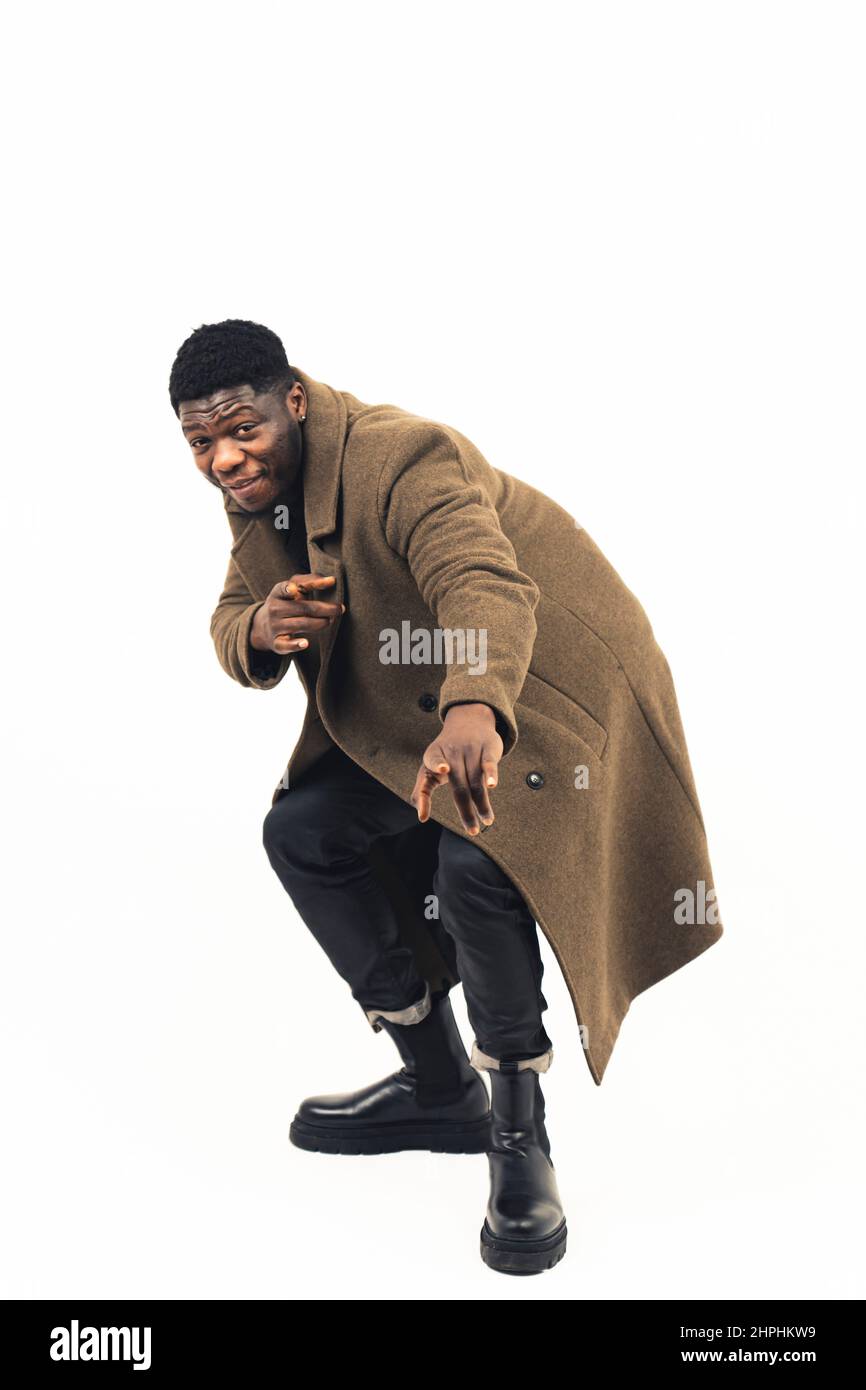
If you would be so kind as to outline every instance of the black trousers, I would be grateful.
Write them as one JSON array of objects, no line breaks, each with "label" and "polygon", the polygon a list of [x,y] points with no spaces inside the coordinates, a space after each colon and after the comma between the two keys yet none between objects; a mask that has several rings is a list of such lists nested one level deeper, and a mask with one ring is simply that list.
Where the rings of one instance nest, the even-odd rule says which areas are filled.
[{"label": "black trousers", "polygon": [[[411,950],[401,942],[392,906],[363,856],[377,837],[395,835],[418,821],[415,809],[384,787],[335,745],[267,812],[262,835],[268,858],[299,913],[363,1009],[401,1010],[422,999],[426,986]],[[438,899],[439,920],[453,940],[469,1019],[480,1051],[500,1061],[537,1057],[552,1047],[540,1015],[548,1007],[541,990],[543,969],[535,922],[524,900],[507,876],[471,839],[442,827],[433,890]],[[434,795],[451,796],[447,785]]]}]

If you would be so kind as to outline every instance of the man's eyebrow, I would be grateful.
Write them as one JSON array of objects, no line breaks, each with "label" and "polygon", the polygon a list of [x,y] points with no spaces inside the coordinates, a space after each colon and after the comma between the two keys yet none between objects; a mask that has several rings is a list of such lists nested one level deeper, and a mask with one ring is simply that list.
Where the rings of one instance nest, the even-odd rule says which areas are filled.
[{"label": "man's eyebrow", "polygon": [[[217,421],[230,418],[239,411],[249,410],[260,417],[260,413],[251,403],[245,402],[241,402],[233,405],[218,415]],[[182,425],[182,431],[184,434],[206,430],[208,426],[198,423],[190,423]]]}]

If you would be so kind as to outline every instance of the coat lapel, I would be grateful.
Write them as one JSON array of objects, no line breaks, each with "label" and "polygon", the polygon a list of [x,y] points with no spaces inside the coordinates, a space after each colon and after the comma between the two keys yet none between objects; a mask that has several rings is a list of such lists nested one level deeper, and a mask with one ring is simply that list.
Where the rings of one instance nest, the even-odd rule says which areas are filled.
[{"label": "coat lapel", "polygon": [[[326,591],[328,601],[345,601],[344,568],[336,554],[326,552],[319,543],[336,531],[342,468],[348,418],[348,408],[340,392],[294,368],[307,394],[307,411],[304,426],[303,481],[305,526],[307,538],[307,559],[298,558],[297,564],[311,573],[336,577],[336,584]],[[224,504],[234,539],[230,554],[254,601],[264,600],[278,582],[288,577],[289,562],[284,532],[276,529],[271,511],[253,517],[225,492]],[[318,700],[340,621],[320,631],[317,643],[319,666],[316,687]]]},{"label": "coat lapel", "polygon": [[[308,403],[304,431],[303,480],[305,525],[310,572],[337,575],[337,588],[342,589],[342,567],[338,559],[325,553],[316,542],[336,531],[342,460],[347,428],[347,407],[340,393],[296,368],[295,372],[305,389]],[[276,529],[271,511],[252,517],[226,492],[224,504],[234,539],[231,553],[241,576],[256,600],[264,599],[276,583],[286,577],[286,551],[284,534]]]}]

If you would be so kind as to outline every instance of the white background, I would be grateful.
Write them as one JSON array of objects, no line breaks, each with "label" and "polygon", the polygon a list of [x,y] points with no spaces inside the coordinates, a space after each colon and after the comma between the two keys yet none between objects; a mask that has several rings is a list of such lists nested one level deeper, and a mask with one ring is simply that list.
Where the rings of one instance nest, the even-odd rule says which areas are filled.
[{"label": "white background", "polygon": [[[157,8],[48,4],[7,17],[4,487],[6,808],[2,985],[2,1272],[6,1297],[577,1299],[863,1297],[863,1016],[861,580],[864,362],[863,7],[843,4],[256,4]],[[554,1066],[544,1081],[553,1154],[570,1230],[566,1259],[543,1278],[519,1281],[488,1271],[477,1252],[488,1192],[486,1158],[418,1154],[336,1159],[291,1148],[287,1127],[302,1096],[364,1085],[400,1064],[390,1039],[372,1032],[268,867],[260,825],[301,725],[303,694],[294,675],[270,693],[240,689],[219,669],[208,632],[231,541],[219,497],[197,473],[168,401],[167,378],[177,346],[198,324],[234,316],[262,321],[281,334],[291,362],[329,385],[452,423],[493,463],[536,485],[576,515],[644,604],[673,671],[709,839],[726,934],[713,949],[633,1002],[600,1089],[590,1079],[563,979],[543,940]],[[469,1042],[462,992],[454,1005]]]}]

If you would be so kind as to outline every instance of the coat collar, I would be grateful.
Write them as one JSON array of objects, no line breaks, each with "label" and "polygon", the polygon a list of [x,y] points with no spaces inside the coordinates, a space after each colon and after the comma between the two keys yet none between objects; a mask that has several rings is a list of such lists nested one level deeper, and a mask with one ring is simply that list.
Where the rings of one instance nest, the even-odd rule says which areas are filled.
[{"label": "coat collar", "polygon": [[[341,477],[341,468],[348,423],[348,407],[341,393],[294,367],[296,377],[304,387],[307,398],[307,410],[304,424],[303,481],[305,527],[308,539],[316,539],[335,532]],[[252,517],[228,493],[224,493],[224,503],[233,531],[237,532],[237,520]],[[273,531],[273,520],[269,513],[258,519]],[[239,514],[233,522],[231,514]]]}]

